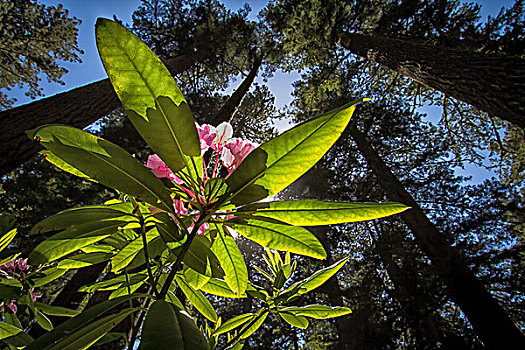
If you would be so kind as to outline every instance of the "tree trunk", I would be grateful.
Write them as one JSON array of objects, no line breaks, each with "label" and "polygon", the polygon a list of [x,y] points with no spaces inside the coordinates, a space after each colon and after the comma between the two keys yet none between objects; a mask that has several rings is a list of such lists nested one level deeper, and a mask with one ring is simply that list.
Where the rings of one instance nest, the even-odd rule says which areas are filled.
[{"label": "tree trunk", "polygon": [[525,59],[518,56],[492,55],[446,48],[378,36],[368,36],[359,34],[345,33],[341,35],[339,44],[353,53],[385,66],[410,78],[430,88],[441,91],[447,95],[468,103],[477,108],[525,129]]},{"label": "tree trunk", "polygon": [[[119,108],[121,104],[114,91],[109,79],[105,79],[78,88],[11,109],[4,111],[0,113],[0,129],[3,135],[0,141],[0,177],[35,156],[42,148],[38,143],[28,138],[24,131],[46,124],[65,124],[80,128],[84,128],[104,116]],[[172,74],[177,74],[189,68],[206,55],[198,53],[192,55],[184,55],[168,60],[166,64]]]},{"label": "tree trunk", "polygon": [[451,298],[460,307],[467,317],[477,335],[487,348],[493,349],[512,348],[520,348],[525,349],[525,337],[508,316],[503,309],[475,276],[465,263],[457,250],[448,243],[446,239],[424,213],[416,202],[386,165],[366,139],[365,135],[358,130],[354,123],[350,127],[350,133],[356,143],[358,148],[365,158],[375,174],[390,200],[401,202],[413,208],[402,213],[401,217],[413,234],[418,244],[431,261],[433,267],[446,284]]},{"label": "tree trunk", "polygon": [[243,81],[221,108],[217,114],[209,123],[213,125],[217,125],[222,122],[227,121],[231,121],[236,112],[238,108],[241,104],[244,98],[247,94],[253,82],[257,75],[258,71],[262,64],[263,57],[259,55],[255,60],[253,65],[249,73]]}]

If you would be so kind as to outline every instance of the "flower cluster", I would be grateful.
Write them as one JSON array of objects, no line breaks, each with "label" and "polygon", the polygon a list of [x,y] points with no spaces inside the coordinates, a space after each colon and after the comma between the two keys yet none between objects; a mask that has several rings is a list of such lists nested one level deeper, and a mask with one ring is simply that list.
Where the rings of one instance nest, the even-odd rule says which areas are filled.
[{"label": "flower cluster", "polygon": [[[30,267],[27,263],[27,259],[18,258],[0,266],[0,275],[8,279],[15,279],[19,281],[23,281],[29,273]],[[11,300],[7,303],[2,302],[0,305],[0,312],[4,312],[7,306],[13,313],[17,312],[16,300]],[[30,294],[33,301],[42,296],[42,294],[37,293],[33,293],[33,289],[31,289]]]},{"label": "flower cluster", "polygon": [[[219,161],[223,167],[227,169],[228,175],[235,170],[251,151],[255,149],[257,145],[247,140],[233,137],[233,129],[230,123],[224,122],[215,127],[208,124],[201,125],[196,124],[200,142],[201,154],[203,158],[204,169],[207,169],[204,154],[210,150],[214,151],[215,157],[210,176],[207,170],[204,171],[204,183],[209,179],[217,177]],[[161,159],[158,155],[155,154],[148,157],[146,167],[150,168],[156,177],[161,178],[168,178],[179,186],[189,197],[191,202],[204,201],[199,195],[184,186],[183,180],[176,175]],[[184,215],[188,214],[188,209],[180,199],[173,199],[175,211],[178,215]],[[204,223],[198,230],[198,234],[203,234],[209,227],[208,223]],[[151,206],[150,210],[160,210]],[[188,228],[190,231],[193,227],[192,223]],[[213,160],[213,155],[209,159]]]}]

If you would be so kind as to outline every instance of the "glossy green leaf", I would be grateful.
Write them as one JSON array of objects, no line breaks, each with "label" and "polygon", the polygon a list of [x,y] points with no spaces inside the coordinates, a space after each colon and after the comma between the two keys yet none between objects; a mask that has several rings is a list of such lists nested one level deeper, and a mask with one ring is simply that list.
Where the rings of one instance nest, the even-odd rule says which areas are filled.
[{"label": "glossy green leaf", "polygon": [[203,275],[199,273],[192,269],[185,266],[183,273],[185,279],[193,288],[198,290],[199,289],[203,286],[209,281],[211,277],[209,276]]},{"label": "glossy green leaf", "polygon": [[84,311],[78,315],[62,323],[49,332],[43,335],[27,346],[24,350],[41,350],[53,346],[67,337],[77,330],[79,330],[86,325],[93,324],[94,320],[125,302],[133,298],[145,297],[147,295],[141,294],[137,294],[135,295],[122,297],[102,302]]},{"label": "glossy green leaf", "polygon": [[208,282],[199,289],[206,293],[223,297],[230,298],[242,298],[246,297],[246,293],[235,294],[224,280],[215,278],[211,278]]},{"label": "glossy green leaf", "polygon": [[86,349],[96,342],[132,313],[138,310],[134,308],[132,309],[127,309],[123,310],[118,313],[109,315],[95,321],[69,334],[56,344],[47,348],[49,350],[80,350]]},{"label": "glossy green leaf", "polygon": [[10,324],[4,323],[5,322],[0,322],[0,339],[4,339],[12,336],[17,334],[21,332],[23,332],[23,330]]},{"label": "glossy green leaf", "polygon": [[[130,264],[133,259],[140,253],[144,254],[143,238],[140,236],[130,242],[111,259],[111,271],[114,273],[119,273],[123,269]],[[155,228],[146,232],[146,240],[148,244],[155,238],[159,237],[158,230]]]},{"label": "glossy green leaf", "polygon": [[330,278],[336,274],[344,265],[348,260],[350,258],[344,258],[330,266],[327,267],[316,272],[307,278],[294,284],[287,289],[283,294],[287,294],[291,291],[295,291],[290,297],[294,295],[299,295],[304,294],[315,289],[323,284]]},{"label": "glossy green leaf", "polygon": [[156,178],[150,170],[121,147],[82,130],[62,125],[47,125],[28,132],[31,137],[39,139],[42,144],[65,162],[102,184],[143,200],[164,210],[172,212],[173,208],[171,198],[168,191],[160,180]]},{"label": "glossy green leaf", "polygon": [[63,160],[55,155],[49,150],[46,150],[39,152],[43,157],[44,155],[45,160],[52,164],[58,168],[64,171],[74,175],[96,183],[97,181],[91,178]]},{"label": "glossy green leaf", "polygon": [[35,301],[34,306],[43,313],[47,315],[56,316],[72,317],[78,315],[80,311],[72,310],[67,308],[50,305],[45,304],[37,302],[36,303]]},{"label": "glossy green leaf", "polygon": [[213,243],[211,248],[217,257],[225,273],[224,279],[232,291],[236,294],[243,294],[246,289],[248,281],[248,273],[244,259],[240,251],[234,238],[226,233],[224,230],[219,230],[219,232]]},{"label": "glossy green leaf", "polygon": [[14,238],[17,232],[17,229],[15,228],[6,233],[0,237],[0,251],[1,251],[6,248],[9,244]]},{"label": "glossy green leaf", "polygon": [[56,260],[85,246],[102,240],[114,233],[119,229],[126,226],[129,222],[116,220],[110,220],[108,221],[100,221],[90,222],[72,227],[52,236],[41,243],[31,252],[28,258],[28,263],[32,265],[43,264]]},{"label": "glossy green leaf", "polygon": [[34,318],[37,323],[45,330],[49,331],[53,329],[53,326],[50,320],[41,312],[37,310],[36,311],[35,315],[34,313]]},{"label": "glossy green leaf", "polygon": [[314,304],[300,307],[288,307],[279,309],[279,312],[286,312],[291,313],[297,316],[304,316],[313,318],[318,319],[324,319],[338,317],[346,315],[352,313],[351,309],[344,307],[330,307],[330,306]]},{"label": "glossy green leaf", "polygon": [[27,280],[31,281],[33,288],[39,287],[45,285],[54,280],[64,275],[66,271],[55,267],[51,267],[40,271],[29,274],[26,278]]},{"label": "glossy green leaf", "polygon": [[200,291],[196,290],[189,285],[184,279],[179,276],[177,276],[174,278],[184,294],[195,308],[205,317],[209,320],[213,322],[217,322],[218,317],[212,305]]},{"label": "glossy green leaf", "polygon": [[317,163],[339,137],[346,127],[355,109],[355,105],[363,100],[358,100],[316,117],[291,129],[279,136],[263,144],[249,154],[227,180],[230,190],[230,200],[237,205],[245,204],[275,195],[288,186]]},{"label": "glossy green leaf", "polygon": [[[114,278],[97,282],[81,287],[78,291],[85,292],[94,292],[100,290],[114,290],[123,287],[127,287],[127,281],[125,275],[120,275]],[[131,285],[142,282],[143,280],[147,279],[148,276],[145,270],[138,273],[133,273],[128,275],[129,281]]]},{"label": "glossy green leaf", "polygon": [[125,211],[117,209],[120,206],[114,206],[97,205],[93,206],[76,207],[64,210],[45,219],[36,224],[31,230],[30,234],[42,233],[66,229],[89,222],[114,220],[131,222],[135,221],[138,222],[138,218],[134,215]]},{"label": "glossy green leaf", "polygon": [[58,263],[57,268],[62,269],[75,269],[93,265],[96,264],[101,263],[105,261],[109,261],[115,254],[115,252],[108,253],[104,252],[93,252],[91,253],[83,253],[75,255],[63,260]]},{"label": "glossy green leaf", "polygon": [[181,310],[185,311],[185,308],[183,304],[182,303],[172,291],[168,291],[168,292],[166,295],[166,300]]},{"label": "glossy green leaf", "polygon": [[326,253],[322,245],[314,235],[304,228],[277,222],[266,221],[254,219],[235,218],[224,223],[245,237],[263,246],[264,247],[309,256],[320,259],[326,259]]},{"label": "glossy green leaf", "polygon": [[[150,259],[154,259],[163,253],[167,248],[160,236],[157,236],[148,243],[148,251]],[[127,269],[134,269],[141,266],[145,264],[145,260],[144,249],[141,249],[137,255],[132,260],[127,267]]]},{"label": "glossy green leaf", "polygon": [[127,114],[134,126],[152,149],[168,166],[172,171],[176,172],[187,166],[192,166],[184,155],[198,157],[200,162],[200,143],[194,121],[186,101],[168,70],[156,55],[136,36],[118,23],[108,20],[98,18],[96,27],[97,46],[106,71]]},{"label": "glossy green leaf", "polygon": [[230,331],[245,323],[250,320],[254,317],[254,313],[245,313],[247,314],[242,314],[235,317],[229,320],[224,323],[213,332],[214,335],[219,335]]},{"label": "glossy green leaf", "polygon": [[[198,234],[193,240],[183,259],[184,264],[201,274],[213,277],[224,277],[224,272],[220,265],[219,260],[211,250],[211,241],[206,237]],[[172,252],[177,257],[181,248],[178,248]]]},{"label": "glossy green leaf", "polygon": [[207,342],[204,336],[195,323],[187,314],[172,304],[162,300],[156,300],[150,307],[145,319],[139,349],[144,350],[208,350]]},{"label": "glossy green leaf", "polygon": [[409,208],[401,203],[347,203],[329,202],[314,200],[298,200],[296,201],[283,201],[256,203],[245,206],[237,210],[236,215],[242,217],[247,215],[257,217],[261,216],[278,220],[292,225],[303,226],[311,226],[337,224],[351,222],[370,220],[397,214]]},{"label": "glossy green leaf", "polygon": [[305,317],[296,315],[292,314],[294,313],[283,312],[279,311],[279,315],[284,321],[293,326],[298,328],[305,329],[308,327],[309,323],[307,319]]},{"label": "glossy green leaf", "polygon": [[248,323],[243,326],[239,332],[240,338],[241,339],[245,339],[251,335],[259,329],[264,322],[266,318],[268,315],[268,311],[264,309],[261,309],[256,313]]}]

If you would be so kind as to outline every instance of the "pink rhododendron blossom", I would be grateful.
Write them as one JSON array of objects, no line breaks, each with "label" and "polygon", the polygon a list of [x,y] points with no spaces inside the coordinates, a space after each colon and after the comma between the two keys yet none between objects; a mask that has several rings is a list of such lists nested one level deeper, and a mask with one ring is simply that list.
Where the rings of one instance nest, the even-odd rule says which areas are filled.
[{"label": "pink rhododendron blossom", "polygon": [[[199,228],[197,232],[198,235],[204,235],[206,231],[207,230],[209,229],[209,225],[206,221],[206,223],[202,224]],[[188,227],[188,231],[191,232],[194,226],[194,223],[193,223]]]},{"label": "pink rhododendron blossom", "polygon": [[184,215],[188,213],[188,211],[184,206],[182,201],[181,200],[173,199],[175,211],[178,215]]},{"label": "pink rhododendron blossom", "polygon": [[250,152],[256,148],[255,144],[249,141],[238,138],[231,138],[225,145],[222,151],[221,155],[221,159],[224,165],[230,172],[234,170],[244,159]]},{"label": "pink rhododendron blossom", "polygon": [[18,258],[7,263],[1,266],[0,267],[0,274],[9,279],[16,279],[23,280],[29,271],[30,267],[27,263],[27,259]]},{"label": "pink rhododendron blossom", "polygon": [[174,174],[160,158],[157,154],[153,155],[150,155],[146,164],[146,167],[150,168],[154,174],[157,178],[161,178],[166,177],[178,184],[182,184],[182,180]]},{"label": "pink rhododendron blossom", "polygon": [[11,300],[10,302],[6,304],[2,303],[0,307],[0,312],[4,312],[5,310],[5,306],[7,306],[13,313],[17,313],[17,307],[15,303],[15,300]]},{"label": "pink rhododendron blossom", "polygon": [[232,138],[233,134],[233,129],[230,123],[226,122],[223,122],[216,127],[216,136],[212,143],[210,147],[214,150],[218,152],[221,152],[225,144]]},{"label": "pink rhododendron blossom", "polygon": [[216,128],[208,124],[204,124],[200,127],[197,123],[196,125],[199,136],[200,142],[201,154],[203,154],[212,146],[213,142],[216,137]]}]

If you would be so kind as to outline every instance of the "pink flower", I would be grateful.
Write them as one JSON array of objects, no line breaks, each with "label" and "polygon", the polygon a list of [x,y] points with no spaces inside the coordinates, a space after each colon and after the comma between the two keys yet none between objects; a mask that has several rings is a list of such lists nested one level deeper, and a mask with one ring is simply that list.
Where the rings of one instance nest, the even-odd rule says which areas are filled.
[{"label": "pink flower", "polygon": [[15,300],[12,300],[7,304],[2,303],[1,307],[0,308],[0,312],[4,312],[5,310],[5,306],[6,306],[14,313],[18,312],[17,311],[17,307],[15,303]]},{"label": "pink flower", "polygon": [[159,156],[155,154],[148,157],[148,161],[147,162],[146,167],[150,168],[154,174],[157,178],[161,178],[166,177],[178,184],[182,184],[184,182],[174,174],[160,158]]},{"label": "pink flower", "polygon": [[[206,231],[207,230],[209,229],[209,225],[206,221],[206,223],[202,224],[199,228],[197,232],[198,235],[204,235]],[[191,232],[194,226],[194,223],[193,223],[188,227],[188,231]]]},{"label": "pink flower", "polygon": [[250,152],[256,148],[255,144],[249,141],[238,138],[231,138],[225,145],[222,151],[221,155],[221,159],[224,165],[230,172],[234,170],[244,159]]},{"label": "pink flower", "polygon": [[223,122],[216,127],[216,136],[213,142],[210,146],[212,149],[218,152],[221,152],[225,144],[232,138],[233,134],[233,129],[230,123],[226,122]]},{"label": "pink flower", "polygon": [[27,259],[18,258],[7,263],[1,266],[0,267],[0,274],[4,275],[8,279],[14,279],[23,280],[28,271],[30,267],[27,263]]},{"label": "pink flower", "polygon": [[216,128],[208,124],[204,124],[200,127],[197,123],[196,125],[199,136],[200,142],[201,154],[203,154],[212,146],[213,142],[217,135],[216,132]]},{"label": "pink flower", "polygon": [[175,211],[178,215],[184,215],[188,213],[187,209],[184,206],[182,201],[181,200],[173,199]]}]

